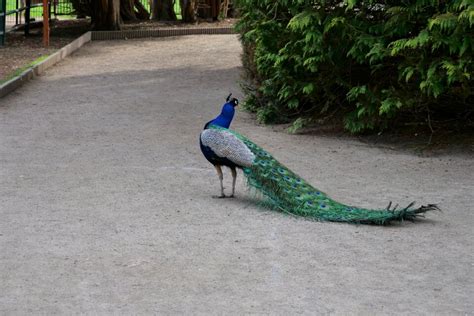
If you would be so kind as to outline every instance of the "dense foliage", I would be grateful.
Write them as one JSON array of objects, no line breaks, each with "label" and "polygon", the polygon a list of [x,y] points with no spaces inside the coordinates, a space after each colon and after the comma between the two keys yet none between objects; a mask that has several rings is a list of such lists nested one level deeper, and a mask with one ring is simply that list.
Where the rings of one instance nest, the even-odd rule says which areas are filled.
[{"label": "dense foliage", "polygon": [[434,119],[454,119],[471,116],[474,109],[473,100],[473,62],[474,40],[472,27],[474,23],[474,0],[416,0],[412,1],[380,0],[237,0],[241,18],[237,27],[244,45],[243,60],[247,76],[245,88],[247,95],[246,106],[257,113],[258,119],[263,122],[293,121],[293,129],[336,115],[343,121],[345,128],[353,132],[384,128],[401,117],[416,117],[430,125]]}]

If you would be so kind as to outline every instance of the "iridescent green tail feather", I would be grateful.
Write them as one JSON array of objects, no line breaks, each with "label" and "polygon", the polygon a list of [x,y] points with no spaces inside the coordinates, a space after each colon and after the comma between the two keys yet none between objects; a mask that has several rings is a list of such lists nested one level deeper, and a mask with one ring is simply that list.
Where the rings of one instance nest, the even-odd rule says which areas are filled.
[{"label": "iridescent green tail feather", "polygon": [[383,225],[395,220],[413,220],[429,210],[439,210],[437,206],[432,204],[413,209],[414,202],[404,208],[391,207],[391,202],[387,208],[379,210],[371,210],[345,205],[335,201],[309,184],[279,162],[267,152],[243,136],[231,130],[228,130],[245,143],[255,156],[254,164],[250,167],[242,169],[248,181],[249,186],[255,188],[267,198],[267,204],[283,212],[311,218],[316,220]]}]

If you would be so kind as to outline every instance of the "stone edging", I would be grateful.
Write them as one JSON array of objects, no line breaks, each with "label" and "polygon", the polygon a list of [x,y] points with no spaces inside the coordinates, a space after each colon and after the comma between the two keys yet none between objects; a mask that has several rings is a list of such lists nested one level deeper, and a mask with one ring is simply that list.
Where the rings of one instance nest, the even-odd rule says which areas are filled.
[{"label": "stone edging", "polygon": [[166,28],[147,30],[135,30],[113,31],[96,31],[92,32],[92,40],[105,40],[128,39],[136,38],[155,37],[180,36],[187,35],[194,35],[217,34],[231,34],[235,33],[233,27],[209,27],[207,28]]},{"label": "stone edging", "polygon": [[26,70],[17,76],[0,85],[0,99],[24,84],[26,82],[37,76],[41,75],[47,69],[65,58],[87,43],[94,40],[107,40],[126,39],[152,37],[180,36],[187,35],[222,34],[231,34],[235,33],[233,27],[210,27],[208,28],[169,28],[150,30],[137,30],[115,31],[91,31],[85,33],[72,42],[62,48],[41,62]]}]

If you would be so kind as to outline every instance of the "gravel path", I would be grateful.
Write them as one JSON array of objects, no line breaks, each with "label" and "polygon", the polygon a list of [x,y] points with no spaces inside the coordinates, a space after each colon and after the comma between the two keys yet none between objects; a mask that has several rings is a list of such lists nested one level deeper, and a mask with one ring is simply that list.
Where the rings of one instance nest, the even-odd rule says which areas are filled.
[{"label": "gravel path", "polygon": [[[40,77],[0,101],[0,314],[259,314],[472,314],[474,310],[473,242],[474,158],[464,155],[446,155],[428,158],[363,144],[351,139],[286,134],[256,124],[249,115],[239,111],[233,127],[270,151],[282,162],[335,199],[364,207],[384,207],[390,199],[404,205],[416,199],[419,203],[438,203],[444,212],[430,214],[423,221],[383,227],[311,222],[259,208],[239,177],[236,199],[212,199],[211,195],[218,193],[218,180],[212,167],[201,155],[197,137],[204,124],[218,113],[223,100],[230,90],[240,97],[238,85],[241,48],[235,35],[222,35],[91,43]],[[225,173],[225,179],[230,187],[230,173]]]}]

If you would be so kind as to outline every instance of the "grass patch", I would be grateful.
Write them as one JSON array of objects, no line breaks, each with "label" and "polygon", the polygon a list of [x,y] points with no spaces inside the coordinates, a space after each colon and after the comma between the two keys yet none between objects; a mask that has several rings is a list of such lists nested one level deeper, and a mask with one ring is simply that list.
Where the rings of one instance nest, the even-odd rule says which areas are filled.
[{"label": "grass patch", "polygon": [[[62,0],[57,4],[56,8],[57,16],[66,16],[69,18],[74,19],[75,17],[74,13],[74,9],[71,2],[66,0]],[[30,18],[42,18],[43,10],[41,6],[31,8],[30,13]],[[6,0],[6,11],[16,10],[16,0]],[[174,10],[177,16],[178,20],[181,20],[181,11],[179,1],[175,1]],[[142,4],[147,10],[149,12],[151,11],[150,4],[148,0],[139,0]],[[54,6],[52,6],[51,11],[51,16],[56,16],[54,13]],[[24,11],[21,12],[22,17],[24,17]],[[19,7],[21,4],[19,1]]]},{"label": "grass patch", "polygon": [[0,84],[3,84],[8,81],[18,76],[25,71],[30,69],[34,67],[36,65],[43,61],[51,55],[44,55],[42,56],[41,56],[30,63],[22,67],[17,69],[9,74],[4,78],[0,79]]},{"label": "grass patch", "polygon": [[[55,17],[55,9],[58,16],[61,15],[65,15],[73,13],[74,9],[71,2],[62,0],[56,5],[56,9],[52,4],[51,9],[51,15]],[[36,3],[31,4],[35,6],[30,9],[30,18],[42,18],[43,14],[43,8]],[[18,9],[17,8],[16,0],[6,0],[6,12]],[[20,13],[23,19],[24,17],[25,10]],[[19,2],[18,5],[21,9],[22,5],[21,2]]]}]

